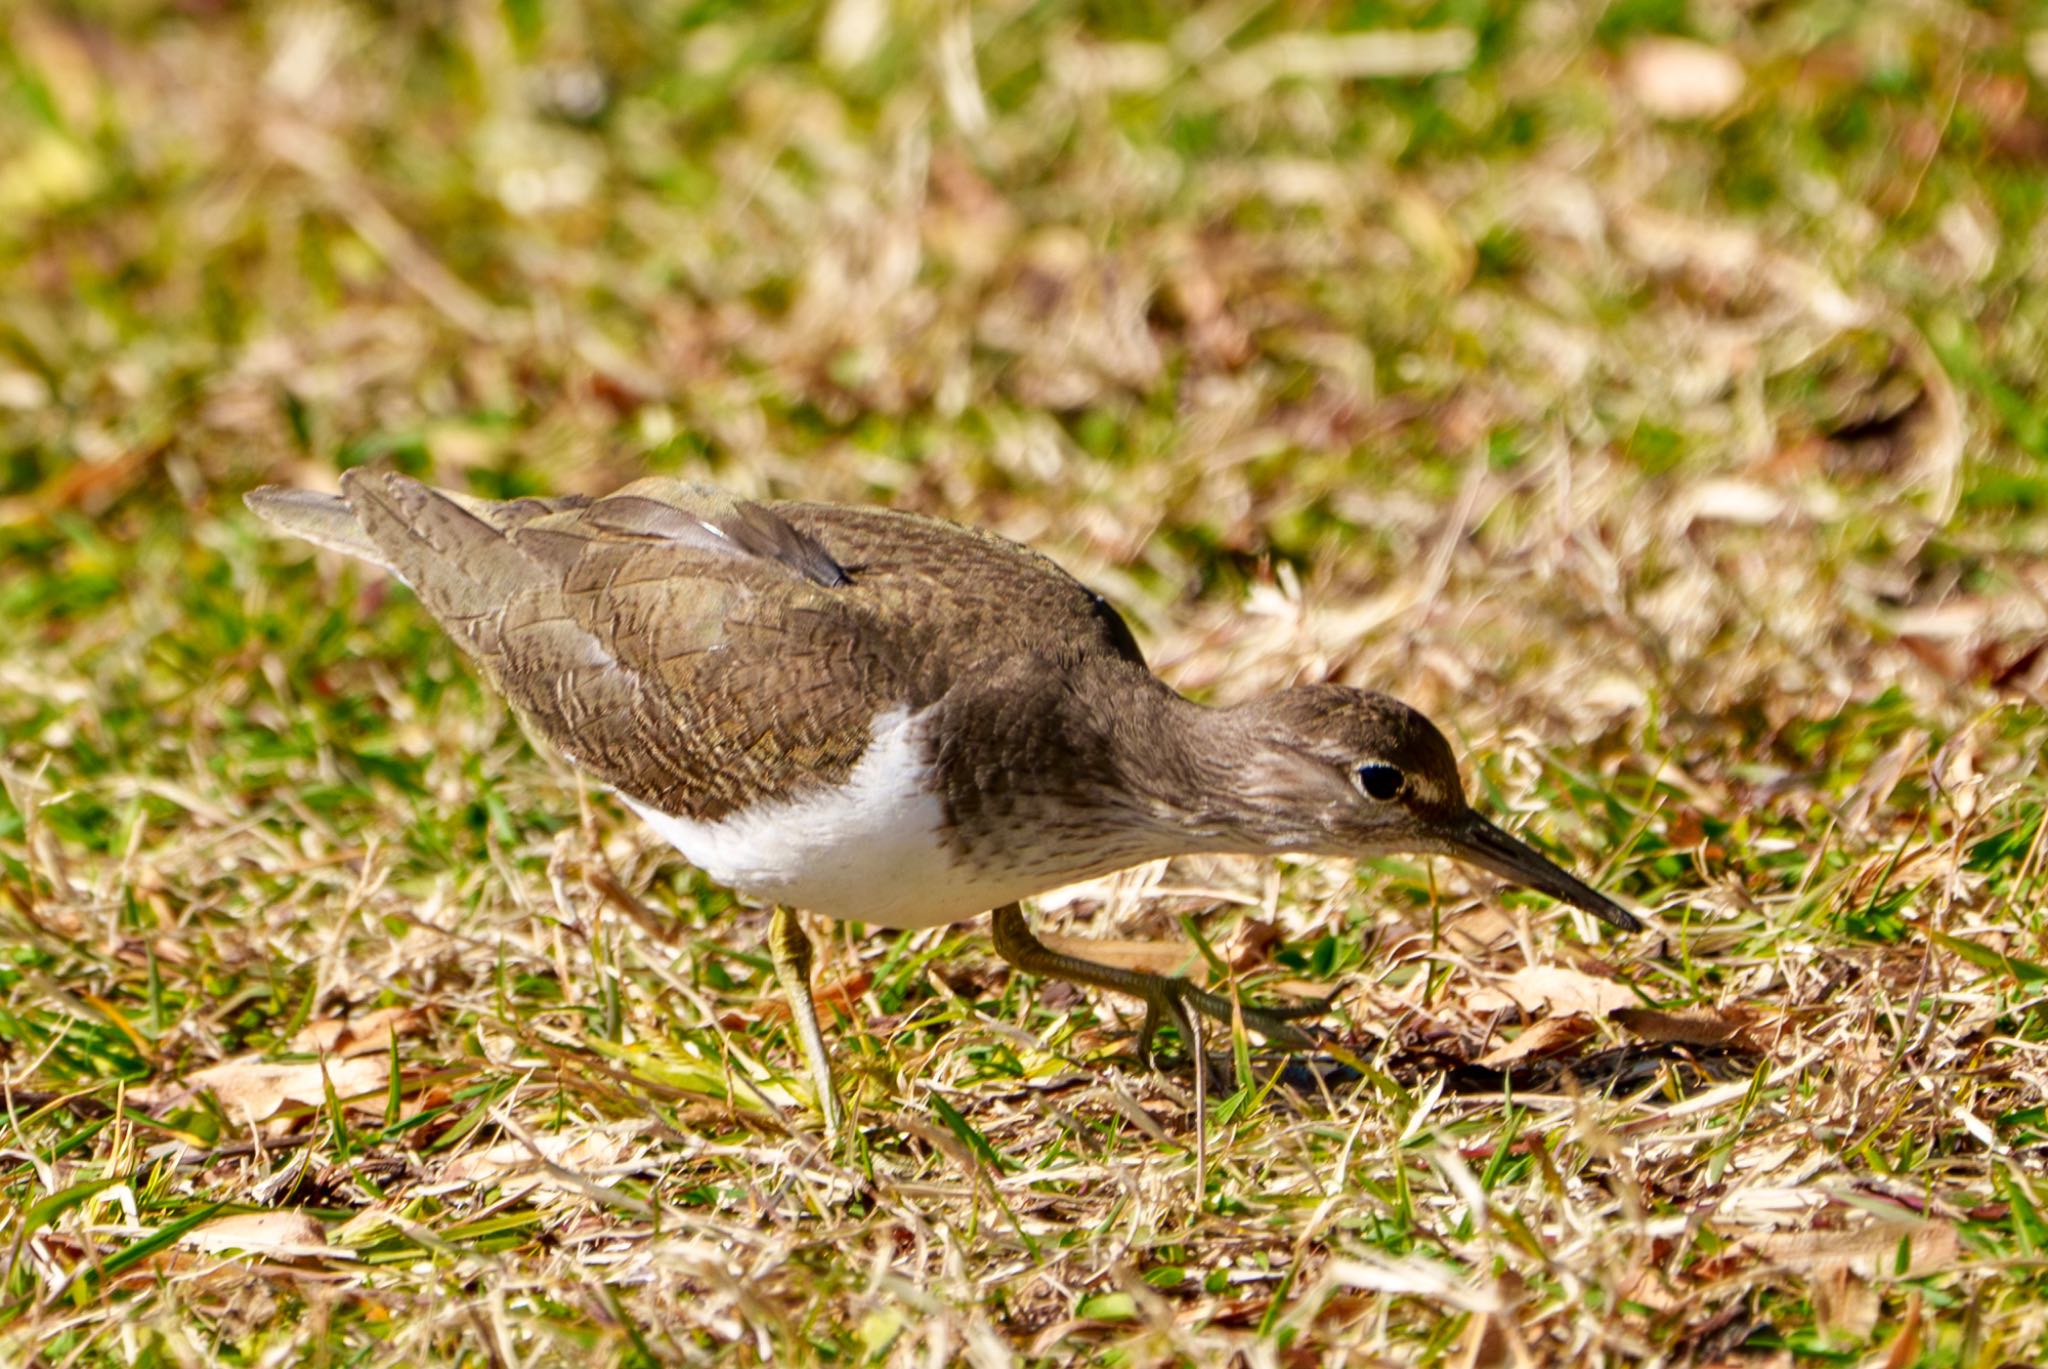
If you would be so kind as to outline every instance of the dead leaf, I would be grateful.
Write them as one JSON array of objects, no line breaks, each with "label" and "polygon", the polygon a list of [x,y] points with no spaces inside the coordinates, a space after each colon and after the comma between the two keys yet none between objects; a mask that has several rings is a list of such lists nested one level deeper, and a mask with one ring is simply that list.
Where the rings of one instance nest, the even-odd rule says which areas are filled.
[{"label": "dead leaf", "polygon": [[1543,965],[1523,967],[1468,997],[1467,1006],[1477,1012],[1490,1012],[1513,1006],[1528,1012],[1546,1010],[1553,1016],[1583,1016],[1600,1019],[1619,1009],[1637,1006],[1639,996],[1622,984],[1567,967]]},{"label": "dead leaf", "polygon": [[389,1052],[392,1037],[416,1034],[424,1023],[424,1014],[410,1006],[376,1010],[358,1017],[345,1019],[323,1019],[309,1023],[294,1036],[290,1047],[296,1052],[342,1057],[361,1055],[372,1051]]},{"label": "dead leaf", "polygon": [[[148,1107],[175,1107],[187,1105],[204,1093],[212,1092],[229,1118],[241,1122],[263,1121],[287,1106],[324,1106],[329,1086],[337,1099],[382,1094],[389,1081],[389,1060],[386,1054],[368,1054],[352,1058],[293,1062],[268,1062],[252,1056],[223,1062],[191,1073],[180,1080],[157,1081],[133,1091],[131,1096]],[[356,1104],[363,1109],[382,1108],[382,1096]]]},{"label": "dead leaf", "polygon": [[1084,957],[1099,963],[1120,968],[1172,976],[1184,971],[1199,960],[1199,952],[1185,942],[1166,942],[1080,938],[1045,933],[1041,938],[1045,945],[1059,953]]},{"label": "dead leaf", "polygon": [[1667,835],[1668,844],[1675,850],[1694,851],[1703,849],[1710,862],[1725,859],[1725,850],[1722,845],[1709,839],[1702,814],[1696,808],[1685,806],[1677,809],[1671,817]]},{"label": "dead leaf", "polygon": [[[1483,903],[1469,913],[1447,922],[1443,929],[1445,938],[1456,942],[1461,948],[1480,953],[1511,945],[1517,934],[1515,921],[1493,905]],[[1422,939],[1424,947],[1428,946],[1427,939]]]},{"label": "dead leaf", "polygon": [[1739,61],[1720,49],[1700,42],[1668,37],[1643,38],[1631,46],[1623,61],[1623,79],[1631,95],[1655,117],[1673,120],[1708,119],[1727,111],[1741,96],[1747,80]]},{"label": "dead leaf", "polygon": [[1741,1007],[1668,1010],[1629,1007],[1614,1010],[1608,1018],[1644,1041],[1699,1046],[1714,1046],[1735,1043],[1757,1049],[1746,1033],[1756,1019],[1756,1013]]},{"label": "dead leaf", "polygon": [[1917,1291],[1911,1294],[1899,1331],[1885,1360],[1884,1369],[1903,1369],[1917,1361],[1921,1341],[1922,1307],[1921,1295]]},{"label": "dead leaf", "polygon": [[[1922,1224],[1875,1222],[1854,1228],[1841,1230],[1769,1233],[1747,1241],[1748,1247],[1770,1262],[1795,1271],[1809,1272],[1845,1268],[1867,1279],[1916,1278],[1951,1266],[1961,1250],[1956,1228],[1942,1221]],[[1907,1263],[1902,1271],[1897,1264],[1901,1240],[1907,1244]]]},{"label": "dead leaf", "polygon": [[1583,1015],[1541,1018],[1523,1030],[1513,1039],[1485,1053],[1475,1063],[1490,1068],[1499,1069],[1518,1062],[1559,1053],[1594,1033],[1596,1025]]},{"label": "dead leaf", "polygon": [[1505,1318],[1497,1316],[1474,1317],[1470,1322],[1457,1352],[1450,1362],[1457,1369],[1499,1369],[1531,1363],[1518,1332]]},{"label": "dead leaf", "polygon": [[[852,974],[819,987],[814,993],[814,1002],[821,1006],[837,1008],[851,1018],[859,1014],[858,1001],[873,984],[872,972],[859,970]],[[776,997],[762,1000],[755,1005],[754,1015],[761,1021],[785,1021],[791,1019],[792,1011],[787,998]],[[729,1029],[742,1029],[749,1019],[746,1014],[732,1013],[724,1016],[720,1021]]]},{"label": "dead leaf", "polygon": [[516,1196],[543,1186],[573,1191],[573,1186],[560,1181],[548,1171],[542,1160],[601,1184],[611,1181],[599,1172],[617,1165],[625,1154],[628,1137],[595,1130],[578,1133],[554,1133],[535,1136],[533,1149],[516,1138],[454,1156],[440,1170],[442,1182],[466,1184],[499,1184],[502,1197]]},{"label": "dead leaf", "polygon": [[2024,648],[2015,646],[2010,660],[2004,660],[2004,647],[1989,647],[1979,652],[1979,664],[1989,673],[1992,685],[2001,690],[2023,690],[2031,675],[2037,683],[2048,683],[2039,667],[2048,656],[2048,636]]},{"label": "dead leaf", "polygon": [[1520,1325],[1519,1310],[1525,1300],[1527,1286],[1520,1277],[1510,1270],[1502,1273],[1496,1281],[1500,1300],[1499,1310],[1472,1318],[1458,1350],[1449,1362],[1457,1369],[1523,1369],[1536,1363]]},{"label": "dead leaf", "polygon": [[1877,1322],[1882,1300],[1872,1285],[1845,1266],[1837,1265],[1822,1269],[1809,1286],[1816,1322],[1823,1332],[1857,1342],[1867,1341]]},{"label": "dead leaf", "polygon": [[1872,814],[1882,808],[1913,762],[1924,757],[1928,750],[1926,733],[1909,728],[1903,738],[1876,761],[1868,766],[1842,809],[1841,824],[1847,831],[1860,833],[1867,832]]},{"label": "dead leaf", "polygon": [[1639,1269],[1622,1284],[1620,1296],[1623,1301],[1638,1303],[1655,1313],[1665,1314],[1684,1307],[1688,1301],[1687,1295],[1673,1286],[1661,1266],[1647,1265]]},{"label": "dead leaf", "polygon": [[279,1258],[316,1258],[337,1255],[348,1256],[348,1252],[335,1250],[328,1245],[324,1226],[316,1219],[298,1209],[281,1209],[229,1215],[204,1224],[178,1238],[183,1246],[208,1251],[236,1251]]},{"label": "dead leaf", "polygon": [[1224,958],[1233,970],[1241,972],[1263,965],[1269,960],[1269,950],[1285,941],[1285,933],[1274,923],[1262,919],[1246,917],[1241,923],[1225,947]]}]

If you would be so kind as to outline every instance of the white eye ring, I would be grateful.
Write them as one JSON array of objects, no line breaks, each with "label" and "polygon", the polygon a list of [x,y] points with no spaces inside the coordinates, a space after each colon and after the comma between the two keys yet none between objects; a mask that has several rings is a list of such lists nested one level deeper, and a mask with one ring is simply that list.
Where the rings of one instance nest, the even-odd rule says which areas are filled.
[{"label": "white eye ring", "polygon": [[1406,778],[1398,768],[1383,762],[1368,762],[1359,766],[1355,774],[1357,785],[1364,795],[1376,801],[1390,801],[1400,796],[1406,786]]}]

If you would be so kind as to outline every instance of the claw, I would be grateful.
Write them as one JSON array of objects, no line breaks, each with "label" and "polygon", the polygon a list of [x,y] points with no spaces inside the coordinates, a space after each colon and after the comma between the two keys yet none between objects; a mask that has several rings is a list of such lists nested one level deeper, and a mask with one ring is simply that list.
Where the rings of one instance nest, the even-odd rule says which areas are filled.
[{"label": "claw", "polygon": [[1136,1044],[1141,1061],[1153,1063],[1152,1042],[1164,1014],[1171,1011],[1184,1037],[1193,1040],[1191,1015],[1198,1012],[1226,1025],[1241,1017],[1245,1026],[1260,1033],[1276,1046],[1291,1050],[1313,1049],[1318,1043],[1316,1038],[1290,1024],[1294,1021],[1324,1015],[1333,1007],[1337,993],[1307,1004],[1255,1007],[1234,1002],[1185,980],[1156,978],[1144,994],[1148,1009]]}]

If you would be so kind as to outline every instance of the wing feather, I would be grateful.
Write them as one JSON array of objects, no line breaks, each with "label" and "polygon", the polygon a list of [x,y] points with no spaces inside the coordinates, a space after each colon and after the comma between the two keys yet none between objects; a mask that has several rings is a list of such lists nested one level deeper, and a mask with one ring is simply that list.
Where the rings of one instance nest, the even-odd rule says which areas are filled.
[{"label": "wing feather", "polygon": [[661,477],[638,481],[607,497],[484,501],[438,491],[396,473],[355,470],[344,476],[342,498],[261,491],[250,507],[288,530],[384,564],[405,579],[540,737],[627,796],[679,816],[712,821],[748,803],[843,781],[867,747],[877,709],[924,709],[977,678],[1015,668],[1048,680],[1091,668],[1146,671],[1130,630],[1112,608],[1042,556],[1000,538],[922,516],[818,504],[754,503]]}]

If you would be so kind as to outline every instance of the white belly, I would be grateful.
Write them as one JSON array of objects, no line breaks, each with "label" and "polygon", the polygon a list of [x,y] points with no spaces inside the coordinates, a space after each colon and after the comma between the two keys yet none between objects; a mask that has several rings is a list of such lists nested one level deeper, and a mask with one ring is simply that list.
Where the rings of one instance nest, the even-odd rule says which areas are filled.
[{"label": "white belly", "polygon": [[624,801],[691,862],[718,882],[750,896],[830,917],[904,929],[929,927],[967,918],[1042,890],[1047,882],[1014,872],[998,879],[976,879],[955,867],[940,838],[944,810],[928,786],[920,717],[898,708],[877,717],[869,746],[842,785],[750,808],[714,822],[699,822],[659,812],[627,797]]}]

